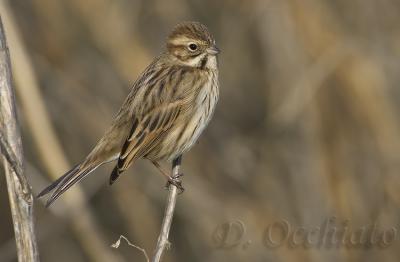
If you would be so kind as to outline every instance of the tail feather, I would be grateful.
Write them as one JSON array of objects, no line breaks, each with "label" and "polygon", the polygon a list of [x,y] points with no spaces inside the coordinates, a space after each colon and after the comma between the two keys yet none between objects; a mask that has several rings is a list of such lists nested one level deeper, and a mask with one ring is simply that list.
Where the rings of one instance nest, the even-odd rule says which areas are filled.
[{"label": "tail feather", "polygon": [[60,177],[55,181],[52,183],[47,187],[40,192],[37,196],[37,198],[41,198],[42,196],[46,195],[52,191],[53,191],[53,189],[57,187],[59,183],[67,177],[70,176],[75,172],[79,165],[76,165],[69,171]]},{"label": "tail feather", "polygon": [[72,169],[46,188],[40,193],[39,193],[38,197],[41,197],[55,190],[48,199],[46,203],[46,207],[50,206],[57,199],[66,191],[72,186],[83,179],[98,167],[100,165],[93,166],[81,167],[81,165],[78,165]]},{"label": "tail feather", "polygon": [[116,165],[112,172],[110,176],[109,183],[111,185],[118,179],[120,174],[118,168],[118,166]]}]

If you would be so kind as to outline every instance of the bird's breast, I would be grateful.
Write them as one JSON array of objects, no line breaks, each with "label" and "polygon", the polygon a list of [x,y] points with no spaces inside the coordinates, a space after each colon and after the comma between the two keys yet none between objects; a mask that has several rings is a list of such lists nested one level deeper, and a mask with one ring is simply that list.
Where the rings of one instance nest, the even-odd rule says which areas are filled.
[{"label": "bird's breast", "polygon": [[189,116],[186,121],[182,121],[179,127],[176,128],[176,131],[177,155],[181,154],[189,150],[194,144],[198,139],[201,134],[207,126],[211,119],[213,115],[219,96],[218,85],[217,72],[209,72],[209,79],[205,83],[200,89],[192,108],[193,112]]},{"label": "bird's breast", "polygon": [[167,153],[159,158],[166,158],[170,160],[188,151],[195,143],[208,124],[212,117],[219,96],[218,85],[217,72],[208,71],[207,76],[208,78],[198,90],[186,112],[176,121],[169,131],[161,145],[164,149],[159,151]]}]

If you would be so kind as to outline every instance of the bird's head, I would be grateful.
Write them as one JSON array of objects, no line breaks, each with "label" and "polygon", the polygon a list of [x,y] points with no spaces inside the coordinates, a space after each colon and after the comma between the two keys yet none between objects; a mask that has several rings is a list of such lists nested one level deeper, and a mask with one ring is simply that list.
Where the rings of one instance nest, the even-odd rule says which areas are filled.
[{"label": "bird's head", "polygon": [[217,59],[216,57],[220,50],[215,46],[215,41],[205,25],[197,22],[184,22],[177,25],[169,35],[167,41],[167,49],[170,54],[175,57],[178,62],[183,65],[193,67],[197,67],[205,69],[217,69]]}]

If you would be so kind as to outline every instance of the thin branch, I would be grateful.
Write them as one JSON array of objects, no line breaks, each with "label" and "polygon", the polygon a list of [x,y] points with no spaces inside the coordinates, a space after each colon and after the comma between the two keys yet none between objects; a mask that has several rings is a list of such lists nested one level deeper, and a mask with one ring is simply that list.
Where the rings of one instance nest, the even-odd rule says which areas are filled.
[{"label": "thin branch", "polygon": [[[169,189],[169,193],[167,203],[160,233],[152,262],[157,262],[161,261],[162,254],[165,248],[169,249],[170,245],[171,245],[168,239],[170,229],[175,208],[176,201],[179,189],[174,185],[170,184]],[[179,175],[179,171],[181,163],[181,156],[173,161],[172,175],[176,177]]]},{"label": "thin branch", "polygon": [[127,243],[128,245],[137,249],[143,253],[145,257],[147,262],[150,262],[150,260],[145,249],[142,248],[131,243],[125,236],[121,235],[120,235],[119,239],[114,243],[110,246],[113,248],[118,249],[121,243],[121,239],[124,239]]},{"label": "thin branch", "polygon": [[[14,71],[15,88],[20,100],[22,112],[24,114],[27,126],[30,132],[37,153],[37,157],[41,160],[46,172],[54,179],[59,177],[61,171],[67,171],[70,166],[62,149],[61,143],[57,137],[43,98],[32,63],[23,41],[12,10],[8,2],[11,1],[0,1],[0,12],[4,20],[4,24],[6,28],[10,51],[13,57],[12,64]],[[70,194],[65,194],[61,201],[65,203],[68,211],[66,215],[70,219],[73,231],[90,260],[98,262],[106,262],[110,261],[117,262],[124,261],[120,255],[110,251],[106,244],[106,238],[91,208],[87,203],[85,194],[80,185],[77,185],[70,189]],[[79,219],[75,218],[79,215]]]},{"label": "thin branch", "polygon": [[39,256],[34,229],[33,216],[33,197],[30,190],[30,187],[23,173],[22,165],[23,161],[23,153],[20,133],[17,120],[15,101],[11,78],[11,69],[9,53],[2,21],[0,16],[0,129],[3,132],[1,136],[2,140],[1,147],[2,157],[6,178],[13,223],[18,256],[18,261],[27,261],[34,262],[39,261]]}]

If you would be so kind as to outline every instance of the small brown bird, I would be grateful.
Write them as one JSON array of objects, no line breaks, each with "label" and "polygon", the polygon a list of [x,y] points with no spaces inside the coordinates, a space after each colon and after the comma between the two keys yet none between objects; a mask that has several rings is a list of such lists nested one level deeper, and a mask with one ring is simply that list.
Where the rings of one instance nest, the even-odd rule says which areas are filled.
[{"label": "small brown bird", "polygon": [[217,58],[219,51],[215,44],[215,40],[203,24],[196,22],[184,22],[176,26],[167,38],[166,50],[149,65],[136,81],[110,127],[84,161],[77,165],[41,192],[38,197],[53,192],[45,205],[48,206],[73,185],[83,179],[102,164],[116,160],[118,161],[110,177],[110,184],[114,183],[121,173],[127,169],[138,158],[147,158],[167,177],[168,181],[183,190],[178,179],[164,172],[159,164],[160,160],[180,161],[182,154],[186,152],[192,147],[211,119],[219,96]]}]

